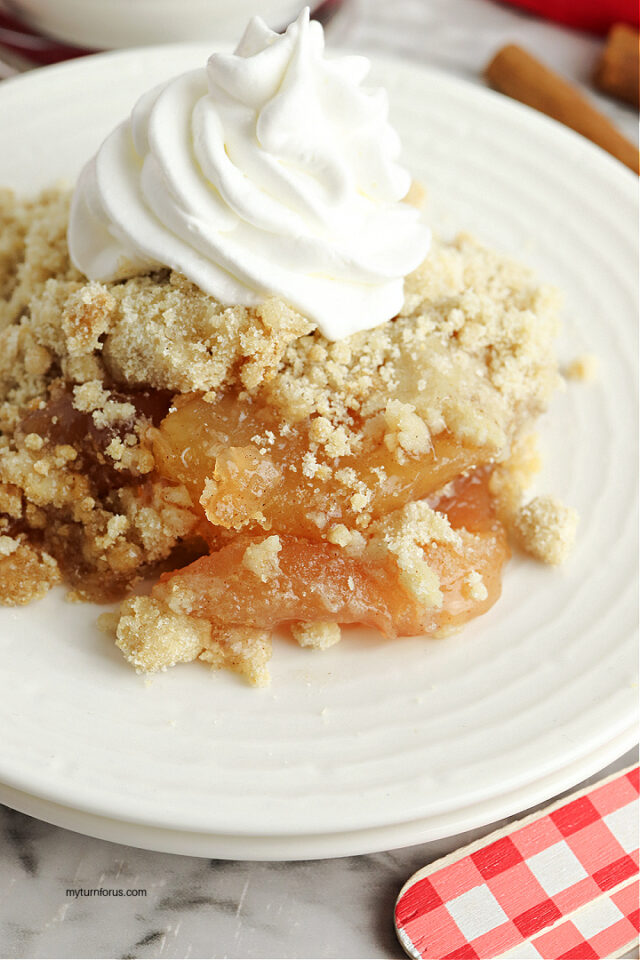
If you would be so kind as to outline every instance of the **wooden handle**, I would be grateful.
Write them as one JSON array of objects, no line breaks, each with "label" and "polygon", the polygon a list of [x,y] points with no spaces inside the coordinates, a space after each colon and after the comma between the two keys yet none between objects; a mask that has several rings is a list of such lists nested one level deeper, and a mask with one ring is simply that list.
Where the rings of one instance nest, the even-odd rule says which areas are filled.
[{"label": "wooden handle", "polygon": [[639,105],[639,46],[640,36],[638,31],[624,24],[617,24],[612,28],[594,77],[595,84],[604,92],[637,106]]},{"label": "wooden handle", "polygon": [[497,53],[486,68],[485,75],[494,88],[548,115],[580,133],[604,149],[638,174],[640,170],[640,158],[637,148],[618,131],[609,120],[596,109],[581,93],[563,78],[538,61],[525,50],[515,45],[508,45]]}]

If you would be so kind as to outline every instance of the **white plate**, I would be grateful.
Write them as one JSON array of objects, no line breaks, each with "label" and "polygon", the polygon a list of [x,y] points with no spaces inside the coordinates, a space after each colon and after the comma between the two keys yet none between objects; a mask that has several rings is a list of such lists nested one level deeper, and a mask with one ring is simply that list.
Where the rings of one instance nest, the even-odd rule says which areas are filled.
[{"label": "white plate", "polygon": [[[148,682],[131,672],[114,646],[95,629],[96,607],[67,605],[58,591],[28,609],[0,610],[0,774],[4,798],[65,825],[100,833],[99,820],[108,821],[111,838],[185,852],[221,855],[331,856],[415,842],[485,822],[538,801],[590,774],[633,744],[635,715],[636,537],[635,425],[636,289],[635,215],[637,180],[616,162],[565,129],[507,100],[435,73],[392,62],[378,62],[373,78],[387,86],[410,167],[429,187],[432,221],[445,229],[463,227],[531,263],[567,292],[564,353],[592,350],[601,357],[601,377],[595,385],[573,387],[556,399],[542,429],[549,457],[540,485],[576,505],[583,517],[575,554],[563,571],[550,570],[518,557],[508,567],[500,604],[459,636],[439,642],[409,639],[386,643],[363,631],[350,630],[343,643],[321,655],[303,651],[284,639],[275,645],[271,689],[254,691],[229,674],[213,674],[198,665],[179,667]],[[41,71],[0,85],[0,182],[28,192],[62,177],[72,178],[106,132],[125,115],[138,93],[162,78],[204,61],[206,47],[176,47],[111,54]]]}]

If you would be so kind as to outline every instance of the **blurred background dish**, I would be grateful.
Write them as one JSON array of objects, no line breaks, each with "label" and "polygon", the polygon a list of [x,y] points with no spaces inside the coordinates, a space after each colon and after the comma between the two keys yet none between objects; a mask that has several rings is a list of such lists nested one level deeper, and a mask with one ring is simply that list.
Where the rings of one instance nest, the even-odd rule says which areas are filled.
[{"label": "blurred background dish", "polygon": [[[24,23],[30,28],[68,44],[96,50],[192,40],[224,42],[236,42],[251,15],[259,13],[272,28],[281,29],[294,19],[306,4],[305,0],[52,0],[0,0],[0,11]],[[340,0],[329,0],[325,3],[308,0],[315,17],[329,16],[340,4]]]}]

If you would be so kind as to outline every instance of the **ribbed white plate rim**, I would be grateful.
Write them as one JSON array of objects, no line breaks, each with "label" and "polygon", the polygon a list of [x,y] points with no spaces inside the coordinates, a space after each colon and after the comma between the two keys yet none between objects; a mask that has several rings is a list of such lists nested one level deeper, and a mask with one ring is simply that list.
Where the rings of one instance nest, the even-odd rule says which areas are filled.
[{"label": "ribbed white plate rim", "polygon": [[434,841],[485,826],[544,802],[585,780],[622,756],[638,743],[638,731],[635,723],[628,730],[594,752],[550,776],[490,800],[443,815],[381,827],[337,833],[294,836],[228,835],[165,828],[113,819],[62,805],[19,791],[0,783],[0,803],[59,827],[107,841],[166,853],[217,859],[269,861],[323,859],[361,855]]}]

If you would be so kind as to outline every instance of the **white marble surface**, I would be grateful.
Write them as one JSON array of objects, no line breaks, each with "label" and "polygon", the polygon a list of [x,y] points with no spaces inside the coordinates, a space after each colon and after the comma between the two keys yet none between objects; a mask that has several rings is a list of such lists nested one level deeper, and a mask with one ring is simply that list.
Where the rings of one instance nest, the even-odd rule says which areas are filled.
[{"label": "white marble surface", "polygon": [[[438,842],[373,855],[332,860],[285,863],[228,862],[154,853],[80,836],[0,807],[0,957],[239,958],[400,958],[404,956],[393,931],[393,905],[403,883],[423,865],[491,831],[496,825]],[[69,888],[145,889],[146,897],[74,899],[66,894]],[[638,760],[634,750],[604,772],[608,773]]]},{"label": "white marble surface", "polygon": [[[372,958],[403,957],[392,927],[392,909],[399,889],[410,875],[428,862],[490,831],[490,827],[456,838],[401,850],[337,860],[274,864],[213,861],[142,851],[78,835],[0,807],[0,957],[61,957]],[[351,0],[327,31],[332,41],[373,53],[393,53],[441,68],[479,83],[478,73],[494,51],[506,42],[517,41],[577,82],[588,82],[601,41],[542,22],[488,0]],[[146,897],[71,898],[66,891],[71,888],[145,889]],[[635,112],[598,96],[598,102],[632,138],[638,134]],[[606,770],[610,772],[636,760],[635,750]]]}]

